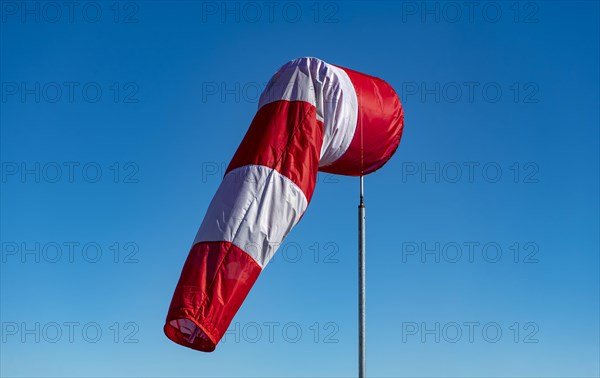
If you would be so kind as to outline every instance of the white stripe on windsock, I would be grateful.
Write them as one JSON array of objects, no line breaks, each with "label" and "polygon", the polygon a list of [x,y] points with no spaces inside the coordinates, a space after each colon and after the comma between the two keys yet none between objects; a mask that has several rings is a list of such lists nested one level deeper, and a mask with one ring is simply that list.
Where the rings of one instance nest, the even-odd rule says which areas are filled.
[{"label": "white stripe on windsock", "polygon": [[295,183],[272,168],[259,165],[247,165],[228,172],[224,178],[208,209],[194,242],[229,241],[247,253],[263,268],[265,267],[285,237],[301,217],[308,205],[305,195]]},{"label": "white stripe on windsock", "polygon": [[300,58],[287,63],[274,75],[261,95],[259,102],[259,109],[266,104],[277,101],[304,101],[316,107],[317,113],[317,120],[324,122],[323,144],[321,150],[319,167],[330,165],[340,158],[347,150],[352,140],[357,127],[358,109],[358,101],[355,89],[348,75],[344,70],[316,58]]}]

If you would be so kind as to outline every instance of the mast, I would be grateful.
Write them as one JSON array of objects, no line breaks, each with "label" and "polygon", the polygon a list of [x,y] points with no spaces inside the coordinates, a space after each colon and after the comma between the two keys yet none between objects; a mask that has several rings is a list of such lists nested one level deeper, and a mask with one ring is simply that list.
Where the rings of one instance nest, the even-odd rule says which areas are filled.
[{"label": "mast", "polygon": [[359,318],[359,378],[365,378],[366,374],[366,292],[365,277],[366,279],[365,256],[366,247],[365,238],[366,234],[365,225],[365,211],[363,185],[363,176],[360,176],[360,203],[358,207],[358,218],[359,234],[358,242],[359,252],[359,262],[358,266],[359,274],[359,296],[358,300]]}]

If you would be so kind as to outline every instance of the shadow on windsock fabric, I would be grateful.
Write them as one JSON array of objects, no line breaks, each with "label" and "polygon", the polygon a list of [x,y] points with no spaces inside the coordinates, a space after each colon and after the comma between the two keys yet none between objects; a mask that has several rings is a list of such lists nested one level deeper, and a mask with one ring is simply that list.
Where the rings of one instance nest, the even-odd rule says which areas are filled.
[{"label": "shadow on windsock fabric", "polygon": [[365,175],[379,169],[391,158],[398,146],[402,135],[404,119],[402,106],[393,88],[381,79],[327,63],[315,58],[299,58],[284,65],[271,79],[261,95],[258,110],[244,138],[232,159],[202,222],[184,266],[167,315],[164,331],[169,339],[184,346],[206,352],[214,350],[258,277],[275,252],[273,246],[280,244],[306,211],[314,190],[318,171],[351,176]]}]

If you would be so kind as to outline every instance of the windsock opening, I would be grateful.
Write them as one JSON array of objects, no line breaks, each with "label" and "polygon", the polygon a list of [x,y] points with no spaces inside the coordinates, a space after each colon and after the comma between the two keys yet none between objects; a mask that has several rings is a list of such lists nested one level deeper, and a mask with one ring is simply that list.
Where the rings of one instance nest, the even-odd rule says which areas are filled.
[{"label": "windsock opening", "polygon": [[183,318],[181,319],[174,319],[165,324],[164,331],[168,338],[181,345],[194,349],[207,352],[214,351],[216,347],[216,342],[212,341],[202,329],[201,325],[195,323],[192,319]]},{"label": "windsock opening", "polygon": [[167,337],[178,344],[208,353],[214,350],[260,274],[287,235],[306,211],[314,190],[318,171],[355,176],[371,173],[385,164],[397,149],[402,134],[404,119],[403,109],[394,90],[383,80],[344,68],[332,65],[316,58],[299,58],[284,65],[271,79],[261,95],[257,112],[246,134],[231,161],[201,225],[184,266],[171,303],[164,328]]}]

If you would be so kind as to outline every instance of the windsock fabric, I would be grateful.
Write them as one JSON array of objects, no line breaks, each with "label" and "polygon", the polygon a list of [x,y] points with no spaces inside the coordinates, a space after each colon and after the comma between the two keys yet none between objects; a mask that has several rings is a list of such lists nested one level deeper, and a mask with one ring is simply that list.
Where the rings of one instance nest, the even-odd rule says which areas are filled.
[{"label": "windsock fabric", "polygon": [[354,176],[365,175],[378,169],[388,161],[399,145],[404,123],[403,110],[395,91],[383,80],[354,71],[329,64],[316,58],[300,58],[287,63],[272,77],[261,96],[257,112],[241,144],[230,162],[222,182],[210,204],[185,263],[168,312],[164,332],[174,342],[201,351],[213,351],[258,277],[290,230],[295,226],[306,210],[314,190],[318,171]]}]

